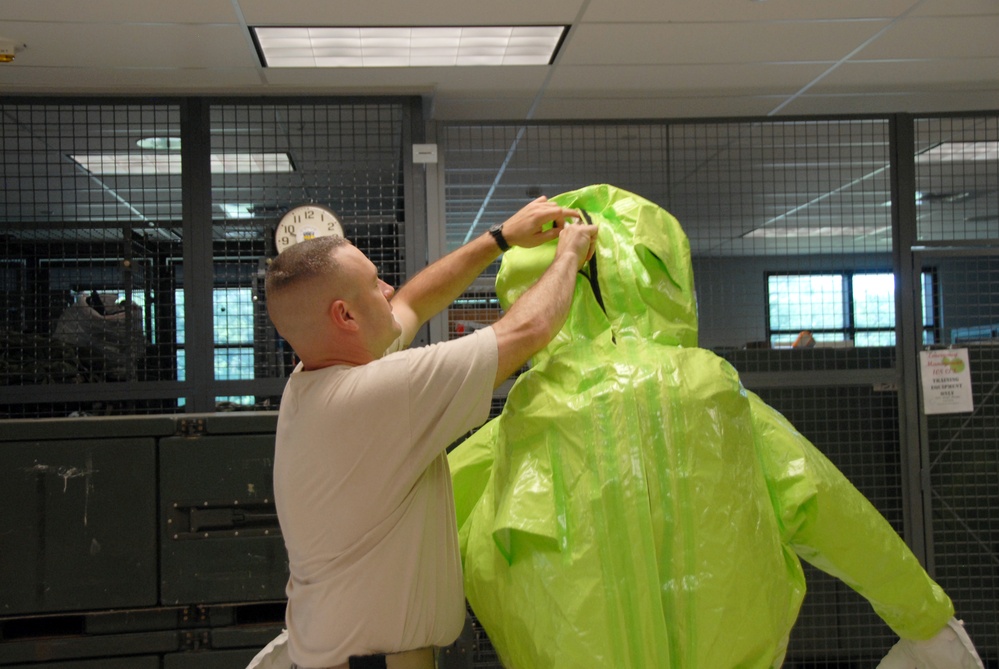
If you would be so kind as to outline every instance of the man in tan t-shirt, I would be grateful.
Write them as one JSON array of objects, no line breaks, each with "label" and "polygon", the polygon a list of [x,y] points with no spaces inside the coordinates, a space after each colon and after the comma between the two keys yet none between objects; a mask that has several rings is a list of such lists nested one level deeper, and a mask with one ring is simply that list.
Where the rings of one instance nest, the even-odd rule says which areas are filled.
[{"label": "man in tan t-shirt", "polygon": [[[447,445],[488,418],[492,390],[517,370],[559,331],[569,310],[578,270],[593,253],[597,227],[571,223],[578,213],[541,198],[529,203],[512,218],[424,269],[397,292],[378,277],[377,269],[363,253],[340,237],[323,237],[284,250],[267,272],[266,291],[268,312],[279,333],[291,344],[301,362],[289,379],[279,410],[274,471],[275,500],[289,559],[287,642],[281,636],[250,666],[276,666],[273,658],[284,657],[301,669],[345,668],[432,669],[435,648],[455,641],[464,623],[464,598],[450,477],[444,452]],[[449,306],[508,245],[533,247],[558,237],[555,259],[539,281],[494,325],[457,340],[404,351],[419,329],[430,317]]]}]

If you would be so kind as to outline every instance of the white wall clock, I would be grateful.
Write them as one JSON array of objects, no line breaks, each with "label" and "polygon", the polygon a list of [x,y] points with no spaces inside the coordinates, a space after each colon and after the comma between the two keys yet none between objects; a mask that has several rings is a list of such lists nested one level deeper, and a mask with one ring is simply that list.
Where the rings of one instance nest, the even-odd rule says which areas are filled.
[{"label": "white wall clock", "polygon": [[337,215],[330,208],[317,204],[311,203],[296,206],[287,211],[280,220],[275,230],[275,243],[278,254],[297,243],[313,238],[333,235],[344,236],[343,227]]}]

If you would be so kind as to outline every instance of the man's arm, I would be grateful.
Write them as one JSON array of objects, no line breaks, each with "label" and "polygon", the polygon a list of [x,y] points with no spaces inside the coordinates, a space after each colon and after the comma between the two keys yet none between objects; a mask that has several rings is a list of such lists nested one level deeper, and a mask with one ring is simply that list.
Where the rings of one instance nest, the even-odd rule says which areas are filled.
[{"label": "man's arm", "polygon": [[[393,313],[401,326],[403,342],[408,345],[425,322],[451,304],[499,255],[500,249],[490,234],[486,233],[433,263],[418,273],[397,291],[391,300]],[[533,247],[557,237],[567,220],[579,216],[576,211],[559,206],[542,196],[528,204],[503,224],[503,235],[510,246]]]}]

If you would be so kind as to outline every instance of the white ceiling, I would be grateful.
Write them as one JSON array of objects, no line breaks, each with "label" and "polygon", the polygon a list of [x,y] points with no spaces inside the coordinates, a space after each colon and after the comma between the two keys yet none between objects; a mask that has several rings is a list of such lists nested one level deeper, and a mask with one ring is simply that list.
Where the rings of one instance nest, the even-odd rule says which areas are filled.
[{"label": "white ceiling", "polygon": [[[620,121],[620,126],[591,131],[579,151],[547,171],[533,165],[535,156],[553,159],[577,144],[539,122],[525,145],[499,129],[475,140],[463,173],[477,176],[448,200],[447,240],[454,245],[485,227],[489,215],[503,217],[537,189],[550,195],[590,183],[615,182],[670,207],[682,221],[698,254],[885,252],[891,249],[887,121],[844,125],[799,123],[800,118],[985,111],[982,119],[951,123],[931,120],[916,125],[916,154],[943,141],[997,141],[995,119],[999,109],[999,0],[561,0],[537,1],[263,0],[0,0],[0,36],[24,45],[12,63],[0,64],[0,94],[10,95],[175,96],[421,95],[429,121]],[[66,157],[82,150],[127,150],[151,132],[142,116],[123,124],[85,123],[69,108],[56,120],[46,110],[12,107],[4,113],[5,145],[0,164],[8,190],[0,198],[4,223],[19,222],[39,235],[71,221],[180,220],[180,199],[162,197],[164,185],[147,180],[84,175]],[[259,60],[249,28],[256,26],[562,24],[571,26],[552,66],[398,69],[265,69]],[[920,167],[914,187],[927,196],[918,213],[919,225],[936,239],[999,239],[999,190],[994,159],[987,163]],[[214,188],[214,202],[248,202],[272,218],[304,184],[338,183],[337,152],[310,146],[316,129],[303,122],[286,147],[301,171],[261,189]],[[845,225],[864,234],[767,239],[744,237],[751,230]],[[650,140],[631,120],[679,120],[666,139]],[[741,128],[708,127],[708,119],[747,119]],[[761,131],[751,124],[767,115],[783,127]],[[670,194],[662,170],[642,170],[645,164],[670,165]],[[65,182],[32,180],[44,168],[50,176],[63,174]],[[250,139],[235,135],[225,140],[238,148]],[[327,197],[324,202],[341,211],[350,208]],[[155,130],[177,132],[175,120]]]},{"label": "white ceiling", "polygon": [[[171,0],[1,0],[0,35],[25,46],[12,63],[0,65],[0,90],[5,94],[183,95],[414,94],[425,96],[428,120],[468,120],[672,118],[990,110],[999,108],[999,3],[995,0],[711,0],[503,0],[435,0],[420,2],[393,0]],[[565,24],[571,28],[552,66],[400,69],[265,69],[261,65],[249,31],[252,26]]]}]

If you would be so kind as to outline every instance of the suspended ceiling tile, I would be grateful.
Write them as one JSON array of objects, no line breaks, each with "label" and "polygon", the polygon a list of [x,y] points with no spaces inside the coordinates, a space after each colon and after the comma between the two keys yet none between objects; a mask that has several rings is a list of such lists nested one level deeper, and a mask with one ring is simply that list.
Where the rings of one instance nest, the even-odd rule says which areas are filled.
[{"label": "suspended ceiling tile", "polygon": [[[28,45],[11,64],[0,65],[0,88],[3,92],[144,94],[190,92],[316,95],[403,94],[437,95],[439,108],[458,108],[446,100],[485,99],[476,109],[521,110],[523,105],[494,105],[502,97],[548,101],[571,92],[580,109],[565,108],[568,118],[581,116],[588,107],[603,109],[614,119],[647,114],[647,99],[697,93],[706,98],[694,108],[715,107],[718,99],[751,101],[744,113],[755,116],[763,99],[774,103],[768,112],[785,114],[799,107],[797,94],[838,93],[817,106],[817,113],[882,112],[897,103],[891,111],[924,110],[931,100],[945,101],[939,111],[990,108],[980,101],[993,100],[988,69],[999,55],[999,3],[994,0],[845,0],[836,3],[728,0],[705,3],[699,0],[630,0],[626,4],[608,0],[493,3],[435,0],[416,4],[399,0],[374,0],[362,3],[332,3],[327,0],[178,0],[172,3],[138,3],[128,0],[4,0],[0,34]],[[379,70],[277,70],[261,68],[246,24],[318,25],[335,21],[360,25],[435,25],[507,23],[512,15],[521,23],[576,23],[554,68]],[[863,61],[902,62],[921,59],[928,64],[922,69],[880,67],[865,71]],[[969,89],[941,97],[939,89]]]},{"label": "suspended ceiling tile", "polygon": [[567,65],[684,64],[767,62],[806,62],[839,60],[879,31],[888,22],[877,20],[813,23],[788,22],[784,23],[663,24],[633,24],[581,25],[574,31],[558,63]]},{"label": "suspended ceiling tile", "polygon": [[150,95],[199,93],[204,94],[217,94],[217,82],[224,78],[232,90],[241,89],[245,92],[260,92],[261,83],[258,73],[252,69],[244,68],[178,69],[166,71],[158,69],[138,68],[82,68],[63,67],[59,68],[46,68],[46,84],[40,88],[37,84],[36,70],[32,68],[23,68],[3,78],[4,85],[22,92],[48,92],[50,86],[56,85],[64,94],[89,94],[94,92],[117,94],[145,94]]},{"label": "suspended ceiling tile", "polygon": [[985,89],[978,91],[959,91],[878,93],[806,94],[795,99],[781,110],[781,114],[796,115],[851,114],[888,114],[900,112],[915,113],[928,113],[969,110],[999,109],[999,86],[991,90]]},{"label": "suspended ceiling tile", "polygon": [[396,68],[268,68],[263,70],[261,75],[268,85],[283,87],[289,86],[306,87],[313,92],[326,91],[332,95],[347,92],[367,91],[373,94],[421,94],[432,90],[436,83],[436,73],[420,68],[412,69]]},{"label": "suspended ceiling tile", "polygon": [[999,14],[999,5],[993,0],[962,0],[958,3],[951,0],[924,0],[915,5],[909,17],[924,17],[939,16],[937,17],[980,15],[992,15]]},{"label": "suspended ceiling tile", "polygon": [[595,82],[603,82],[604,90],[627,92],[645,91],[651,95],[666,94],[684,91],[696,91],[714,95],[726,89],[730,91],[750,91],[757,94],[792,94],[823,73],[831,65],[826,63],[750,63],[746,64],[605,66],[558,66],[548,87],[548,92],[582,92],[590,89]]},{"label": "suspended ceiling tile", "polygon": [[[168,2],[145,2],[109,0],[3,0],[2,7],[3,22],[31,21],[122,24],[127,23],[174,23],[189,24],[218,22],[223,23],[237,22],[237,16],[231,0],[172,0]],[[8,29],[7,25],[3,25],[2,32],[5,37],[17,38]]]},{"label": "suspended ceiling tile", "polygon": [[715,0],[711,3],[700,0],[630,0],[624,3],[617,0],[593,0],[588,6],[582,22],[671,22],[675,23],[694,22],[726,22],[841,19],[852,18],[892,18],[912,7],[912,0],[890,0],[873,3],[868,0],[843,0],[836,2],[752,2],[748,0]]},{"label": "suspended ceiling tile", "polygon": [[500,97],[490,97],[476,96],[472,97],[450,96],[435,96],[432,101],[433,117],[437,120],[453,120],[496,121],[526,119],[534,101],[532,96],[515,97],[507,95]]},{"label": "suspended ceiling tile", "polygon": [[923,18],[911,18],[898,22],[871,44],[854,56],[858,59],[938,58],[999,57],[999,12],[989,16],[982,16]]},{"label": "suspended ceiling tile", "polygon": [[464,68],[399,68],[341,69],[337,68],[303,69],[266,69],[262,75],[269,85],[284,87],[333,88],[340,92],[363,92],[375,94],[436,95],[454,95],[465,98],[481,95],[488,101],[498,96],[534,97],[542,85],[549,70],[545,67],[496,68],[490,67],[468,67]]},{"label": "suspended ceiling tile", "polygon": [[902,60],[847,62],[838,67],[814,87],[811,93],[836,92],[846,88],[891,91],[940,91],[956,85],[977,84],[994,88],[999,82],[999,58],[981,58],[956,61],[948,59],[932,60]]},{"label": "suspended ceiling tile", "polygon": [[491,93],[510,91],[522,93],[528,92],[532,95],[543,87],[552,69],[544,66],[525,66],[516,68],[494,67],[480,67],[450,68],[431,70],[427,74],[436,77],[436,89],[441,92],[459,91],[480,93],[492,98]]},{"label": "suspended ceiling tile", "polygon": [[671,119],[740,116],[760,116],[766,114],[784,98],[763,95],[729,96],[714,97],[702,96],[693,97],[673,96],[651,97],[623,97],[608,99],[546,96],[538,106],[535,118],[549,120],[568,119],[593,119],[620,118],[622,106],[630,112],[628,118]]},{"label": "suspended ceiling tile", "polygon": [[0,77],[6,68],[71,66],[76,67],[145,67],[166,69],[220,67],[257,67],[257,60],[244,32],[236,25],[212,24],[134,24],[107,26],[96,24],[50,23],[5,23],[3,28],[5,35],[16,35],[29,47],[15,57],[15,62],[0,67]]}]

